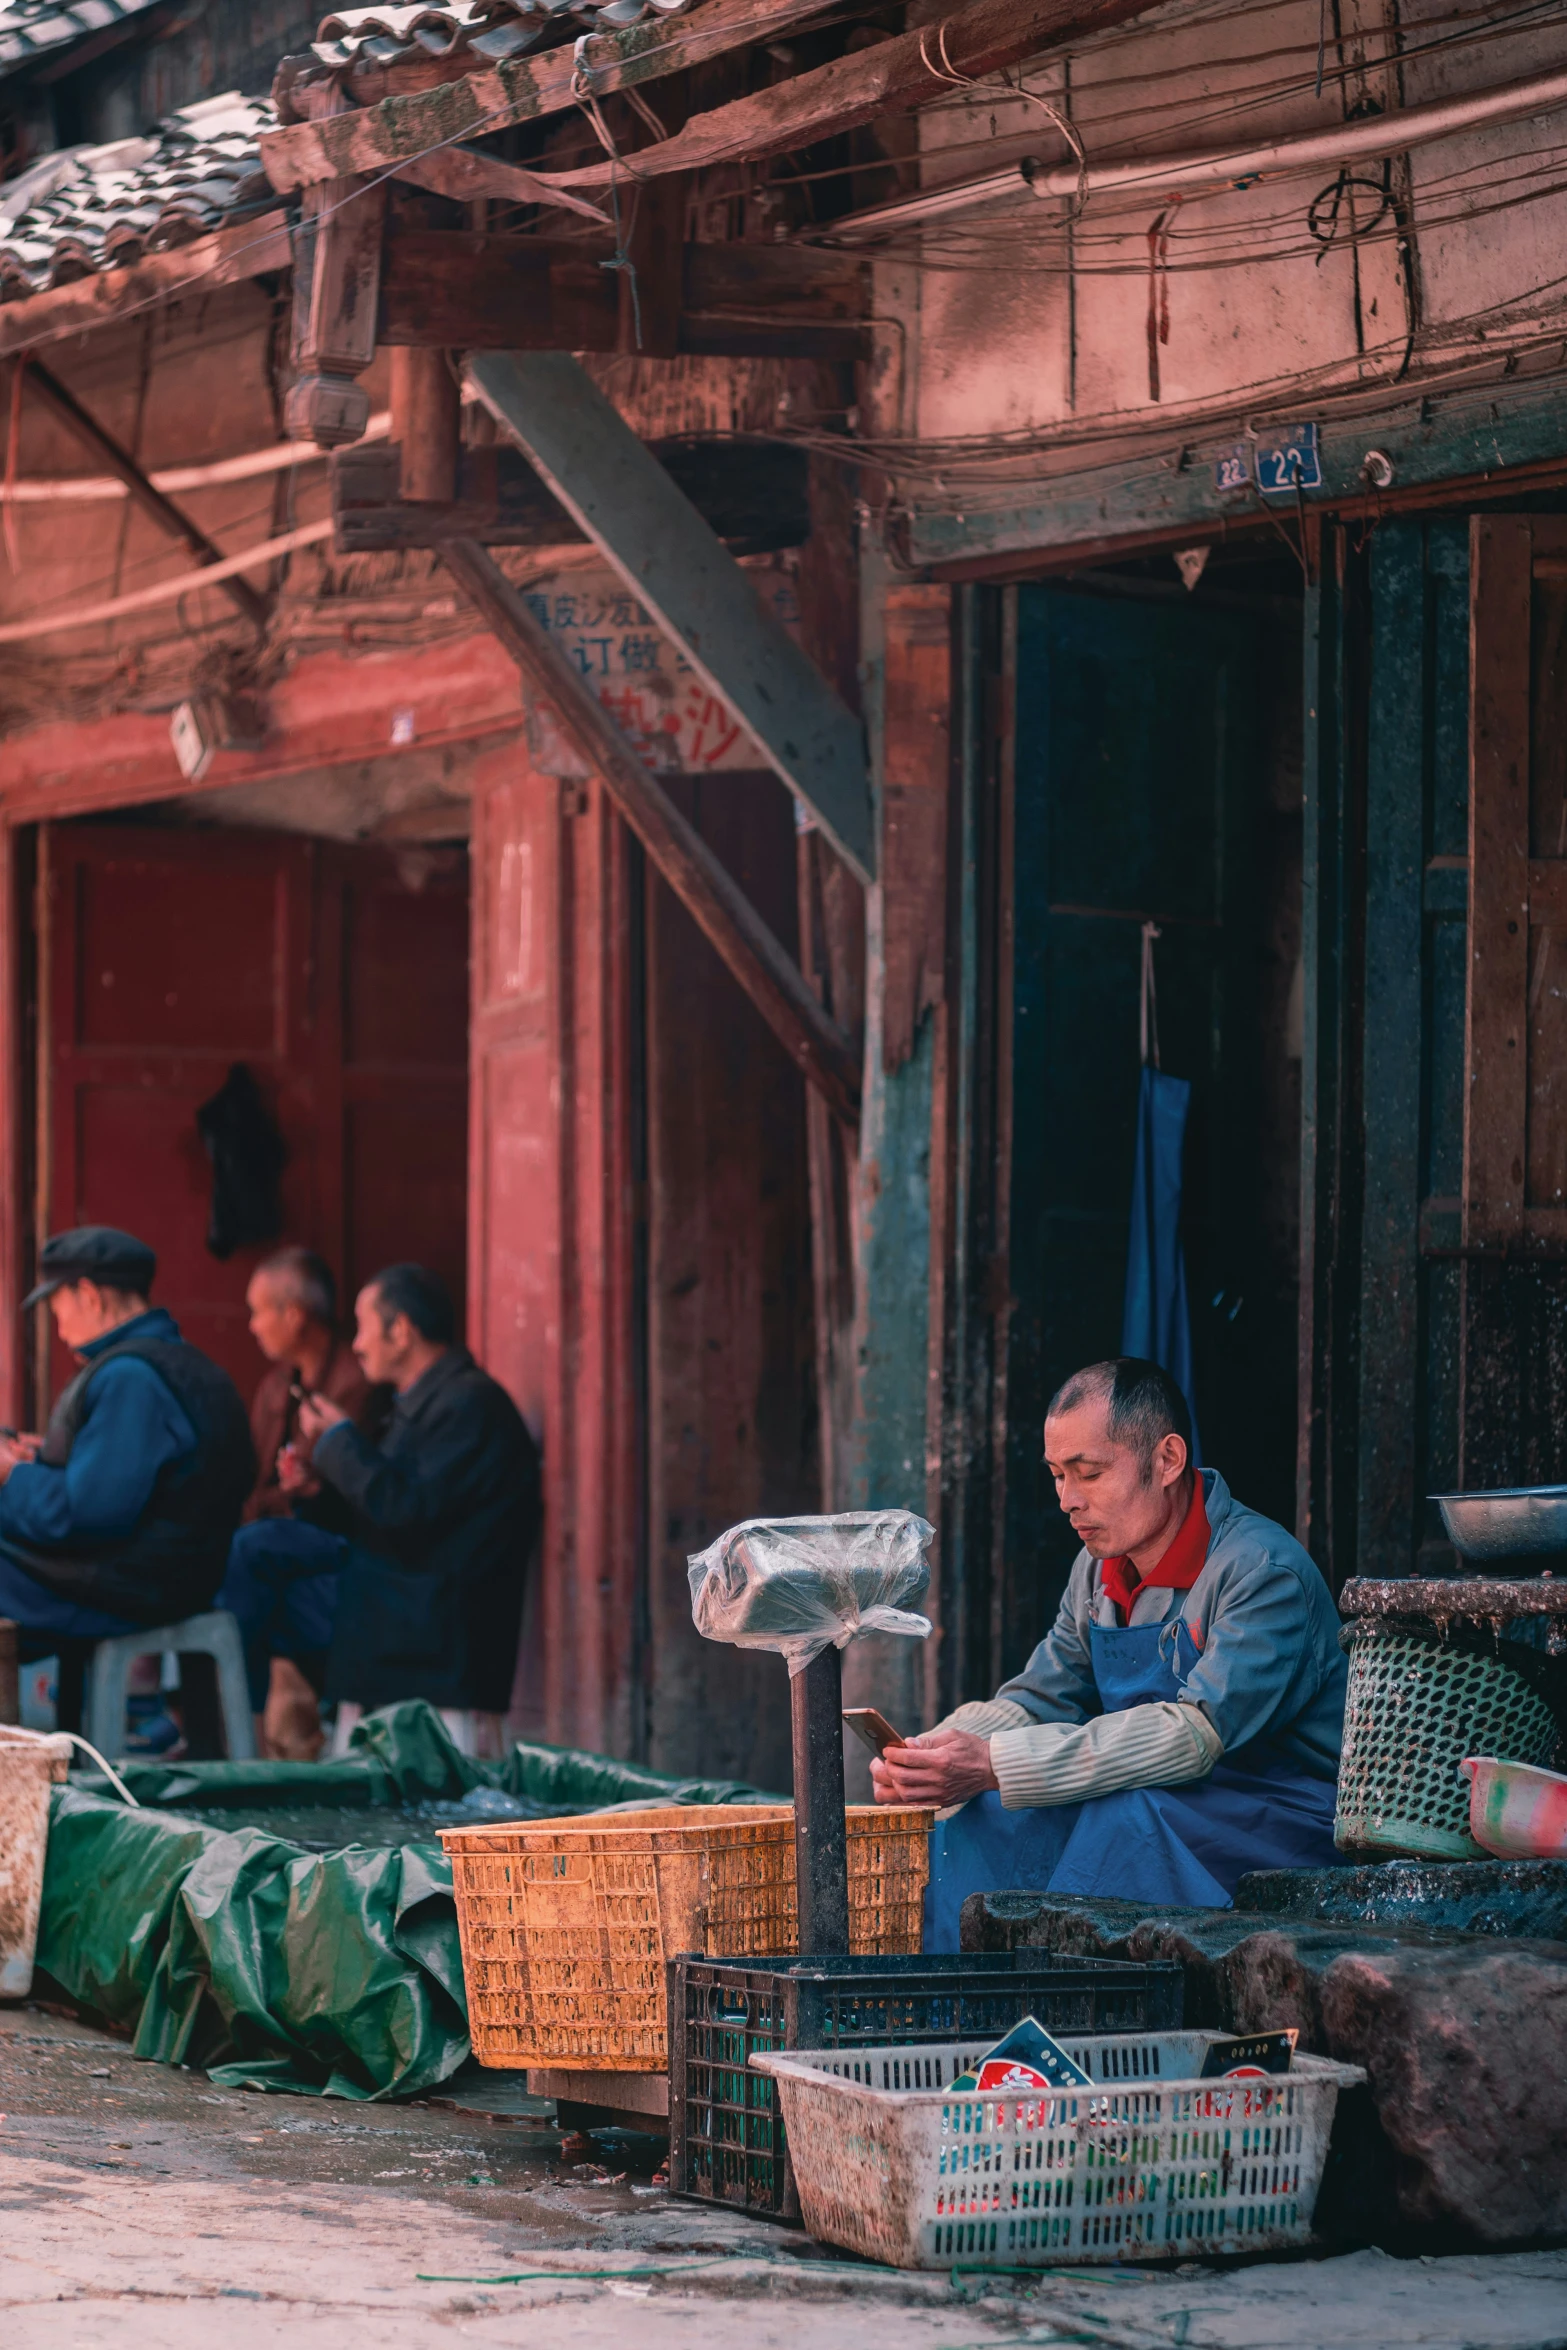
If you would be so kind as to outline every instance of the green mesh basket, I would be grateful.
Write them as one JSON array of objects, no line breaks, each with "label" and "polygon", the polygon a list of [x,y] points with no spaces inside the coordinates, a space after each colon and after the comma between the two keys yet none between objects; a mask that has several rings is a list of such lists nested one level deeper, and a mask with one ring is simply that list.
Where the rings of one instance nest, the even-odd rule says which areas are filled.
[{"label": "green mesh basket", "polygon": [[1482,1859],[1487,1857],[1468,1832],[1470,1788],[1458,1765],[1476,1753],[1549,1768],[1556,1749],[1556,1726],[1551,1710],[1523,1676],[1497,1658],[1414,1629],[1383,1623],[1356,1623],[1348,1634],[1349,1666],[1344,1737],[1339,1771],[1335,1841],[1341,1849],[1383,1851],[1440,1859]]}]

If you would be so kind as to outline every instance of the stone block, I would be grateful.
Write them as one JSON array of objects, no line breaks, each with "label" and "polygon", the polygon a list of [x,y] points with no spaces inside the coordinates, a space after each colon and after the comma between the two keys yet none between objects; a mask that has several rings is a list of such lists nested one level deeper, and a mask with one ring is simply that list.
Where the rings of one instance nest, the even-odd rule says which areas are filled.
[{"label": "stone block", "polygon": [[1317,2220],[1322,2233],[1409,2252],[1567,2241],[1567,1942],[1465,1934],[1427,1926],[1319,1923],[1239,1910],[1150,1912],[1136,1904],[1015,1893],[972,1896],[963,1909],[965,1949],[1043,1948],[1090,1956],[1179,1959],[1185,1971],[1188,2023],[1243,2032],[1296,2026],[1303,2048],[1366,2067],[1370,2087],[1342,2102]]}]

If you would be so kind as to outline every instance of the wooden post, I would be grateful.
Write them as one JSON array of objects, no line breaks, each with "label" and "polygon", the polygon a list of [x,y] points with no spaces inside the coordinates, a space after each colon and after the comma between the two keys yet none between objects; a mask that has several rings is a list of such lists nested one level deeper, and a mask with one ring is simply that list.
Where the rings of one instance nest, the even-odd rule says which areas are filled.
[{"label": "wooden post", "polygon": [[845,1953],[850,1948],[840,1651],[830,1645],[790,1681],[798,1905],[798,1946],[801,1957]]},{"label": "wooden post", "polygon": [[[388,197],[386,180],[344,176],[306,187],[294,240],[294,297],[292,357],[297,379],[286,397],[285,426],[289,437],[329,448],[361,439],[369,420],[369,398],[356,379],[370,366],[376,351],[382,249]],[[306,95],[307,110],[322,117],[349,110],[349,101],[335,81],[314,86]]]},{"label": "wooden post", "polygon": [[391,438],[400,450],[400,496],[407,501],[448,504],[456,497],[461,405],[459,384],[448,352],[438,348],[394,347],[391,356]]},{"label": "wooden post", "polygon": [[737,884],[649,771],[561,649],[530,613],[522,598],[480,545],[461,538],[442,546],[442,558],[521,671],[548,700],[661,873],[735,976],[807,1080],[821,1090],[840,1119],[858,1125],[860,1070],[847,1038],[813,995],[802,974]]}]

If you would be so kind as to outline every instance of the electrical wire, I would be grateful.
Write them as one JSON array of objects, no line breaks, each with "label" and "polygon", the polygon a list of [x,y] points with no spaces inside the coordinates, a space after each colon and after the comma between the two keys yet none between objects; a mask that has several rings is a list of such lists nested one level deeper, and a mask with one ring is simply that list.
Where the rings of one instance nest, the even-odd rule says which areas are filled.
[{"label": "electrical wire", "polygon": [[[1161,142],[1180,140],[1210,124],[1235,121],[1265,106],[1313,94],[1314,74],[1278,78],[1226,95],[1224,102],[1195,113],[1181,113],[1169,87],[1186,73],[1198,75],[1213,68],[1211,61],[1157,74],[1147,70],[1112,83],[1100,81],[1074,85],[1074,126],[1091,141],[1094,162],[1112,162],[1140,143],[1139,131],[1128,127],[1124,136],[1104,139],[1100,136],[1111,125],[1135,126],[1151,119],[1157,123]],[[1460,22],[1484,14],[1484,30],[1406,45],[1388,57],[1330,69],[1325,79],[1328,88],[1467,48],[1520,37],[1549,23],[1567,23],[1563,0],[1534,0],[1499,23],[1493,11],[1467,12]],[[1020,93],[994,77],[981,77],[963,97],[938,98],[920,112],[927,119],[969,114],[983,104],[998,108],[1017,102]],[[863,158],[806,172],[770,174],[767,185],[774,188],[830,182],[878,168]],[[1024,136],[1021,130],[985,139],[941,143],[920,158],[946,163],[956,156],[988,155]],[[1093,101],[1106,87],[1151,89],[1147,104],[1104,112]],[[1223,58],[1224,67],[1315,54],[1315,43],[1262,53],[1251,59]],[[1062,62],[1082,54],[1074,45]],[[1122,35],[1128,38],[1139,29],[1128,25]],[[891,157],[884,168],[897,168]]]}]

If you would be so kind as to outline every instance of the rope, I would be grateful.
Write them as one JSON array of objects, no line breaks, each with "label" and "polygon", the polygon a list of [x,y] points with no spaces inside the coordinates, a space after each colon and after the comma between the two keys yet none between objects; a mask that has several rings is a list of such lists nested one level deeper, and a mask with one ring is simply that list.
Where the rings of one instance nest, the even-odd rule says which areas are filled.
[{"label": "rope", "polygon": [[[610,204],[615,237],[615,254],[598,265],[605,270],[624,273],[630,289],[636,350],[642,349],[642,330],[637,270],[626,244],[627,230],[623,227],[618,185],[618,172],[624,168],[634,181],[641,177],[627,159],[622,156],[602,116],[599,103],[588,80],[585,50],[589,35],[583,35],[574,46],[570,94],[596,134],[610,164]],[[649,107],[644,113],[661,130]],[[635,206],[629,227],[635,227]]]},{"label": "rope", "polygon": [[91,1744],[77,1733],[63,1732],[56,1734],[64,1736],[90,1756],[131,1808],[140,1808],[139,1802],[113,1767]]}]

